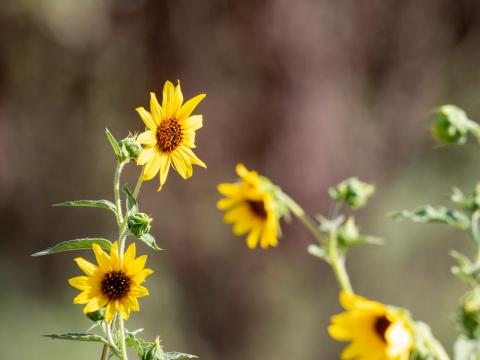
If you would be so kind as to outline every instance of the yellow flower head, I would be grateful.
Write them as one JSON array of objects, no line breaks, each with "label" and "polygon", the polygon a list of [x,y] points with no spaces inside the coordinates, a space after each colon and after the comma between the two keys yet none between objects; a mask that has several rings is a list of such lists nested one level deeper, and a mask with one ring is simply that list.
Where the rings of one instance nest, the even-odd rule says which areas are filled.
[{"label": "yellow flower head", "polygon": [[151,92],[150,107],[150,113],[142,107],[136,109],[148,129],[139,135],[137,139],[144,147],[137,160],[137,164],[144,166],[142,180],[151,180],[158,172],[160,179],[159,191],[165,182],[171,165],[175,168],[178,173],[185,179],[191,178],[193,172],[192,165],[207,167],[190,149],[195,148],[195,132],[203,126],[203,120],[202,115],[191,115],[195,108],[206,95],[201,93],[183,104],[183,96],[179,82],[176,87],[168,80],[164,86],[163,91],[162,106],[158,102],[155,93]]},{"label": "yellow flower head", "polygon": [[253,249],[260,243],[261,248],[265,249],[271,246],[274,247],[278,243],[277,238],[280,232],[279,217],[275,201],[270,192],[266,189],[265,182],[255,171],[248,171],[243,164],[238,164],[236,168],[240,181],[235,183],[224,183],[218,185],[218,191],[226,197],[222,199],[217,203],[218,209],[226,211],[224,218],[224,222],[233,224],[233,231],[235,235],[242,235],[249,233],[246,241],[249,248]]},{"label": "yellow flower head", "polygon": [[383,304],[352,294],[343,291],[340,295],[340,302],[346,311],[331,318],[332,323],[327,330],[334,339],[341,341],[351,341],[350,345],[342,352],[341,359],[370,360],[374,359],[383,360],[408,360],[413,342],[412,331],[404,315],[398,310],[390,308]]},{"label": "yellow flower head", "polygon": [[69,284],[74,287],[82,291],[74,300],[74,304],[85,304],[84,313],[93,312],[105,307],[105,318],[108,323],[118,311],[124,319],[128,319],[131,311],[139,311],[139,304],[137,298],[148,295],[148,289],[140,285],[144,282],[147,276],[153,273],[152,269],[144,268],[147,258],[145,255],[135,258],[136,254],[136,248],[134,243],[129,246],[122,259],[120,259],[117,241],[112,246],[109,255],[102,250],[97,244],[93,245],[93,249],[98,265],[97,266],[82,258],[78,258],[74,259],[86,276],[80,276],[69,279]]}]

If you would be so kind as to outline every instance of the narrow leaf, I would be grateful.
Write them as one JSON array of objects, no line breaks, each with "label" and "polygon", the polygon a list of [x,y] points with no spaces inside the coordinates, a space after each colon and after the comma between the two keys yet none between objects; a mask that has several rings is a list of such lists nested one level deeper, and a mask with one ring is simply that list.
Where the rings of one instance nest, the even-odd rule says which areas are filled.
[{"label": "narrow leaf", "polygon": [[434,223],[445,224],[459,228],[463,230],[467,229],[470,224],[469,218],[464,214],[458,211],[452,210],[442,206],[435,207],[428,205],[426,206],[420,207],[411,211],[405,210],[391,214],[391,217],[396,220],[408,220],[419,223]]},{"label": "narrow leaf", "polygon": [[133,213],[138,212],[138,205],[137,201],[127,186],[124,186],[123,189],[126,195],[126,199],[127,209],[130,213]]},{"label": "narrow leaf", "polygon": [[78,341],[97,342],[101,342],[107,344],[107,340],[100,336],[95,334],[83,333],[68,333],[64,334],[48,334],[43,336],[53,339],[69,340]]},{"label": "narrow leaf", "polygon": [[152,235],[148,234],[144,234],[143,236],[138,239],[148,246],[155,250],[162,250],[157,244],[155,239]]},{"label": "narrow leaf", "polygon": [[105,209],[110,210],[115,213],[116,213],[116,209],[115,205],[111,202],[107,200],[78,200],[74,201],[69,201],[61,203],[55,204],[53,206],[79,207],[90,207],[101,208]]},{"label": "narrow leaf", "polygon": [[198,357],[194,355],[177,352],[167,352],[165,353],[164,354],[164,359],[167,360],[179,360],[190,359],[194,359],[198,358]]},{"label": "narrow leaf", "polygon": [[109,141],[113,149],[116,156],[120,159],[121,157],[121,150],[119,145],[117,141],[108,129],[106,129],[106,134]]},{"label": "narrow leaf", "polygon": [[109,240],[101,238],[85,238],[81,239],[78,239],[66,241],[55,245],[45,250],[32,254],[32,256],[42,256],[62,252],[76,250],[88,249],[92,249],[93,244],[97,244],[102,248],[106,250],[110,249],[112,244]]}]

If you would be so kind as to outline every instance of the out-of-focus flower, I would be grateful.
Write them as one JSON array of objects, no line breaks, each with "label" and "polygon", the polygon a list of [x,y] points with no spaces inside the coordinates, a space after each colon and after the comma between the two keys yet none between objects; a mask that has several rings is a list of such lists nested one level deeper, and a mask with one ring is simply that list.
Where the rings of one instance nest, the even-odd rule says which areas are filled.
[{"label": "out-of-focus flower", "polygon": [[96,244],[92,246],[98,265],[98,266],[80,257],[74,259],[80,268],[87,275],[74,277],[68,280],[70,285],[82,291],[74,300],[74,304],[85,304],[84,313],[88,313],[93,312],[105,307],[105,320],[109,323],[113,318],[118,311],[125,320],[129,318],[130,312],[139,310],[139,304],[137,298],[149,295],[147,288],[140,285],[145,281],[146,277],[153,273],[152,269],[144,268],[147,258],[145,255],[135,258],[136,254],[136,248],[134,243],[129,246],[121,260],[119,255],[117,242],[115,242],[110,249],[110,256],[106,253]]},{"label": "out-of-focus flower", "polygon": [[461,145],[465,143],[469,132],[480,140],[480,126],[475,122],[468,118],[464,110],[454,105],[443,105],[434,110],[432,124],[432,132],[435,138],[441,143],[446,145],[453,144]]},{"label": "out-of-focus flower", "polygon": [[195,146],[195,132],[203,126],[203,120],[202,115],[191,115],[195,108],[206,95],[202,93],[183,103],[183,96],[179,82],[175,88],[171,82],[167,81],[164,86],[163,91],[162,106],[158,102],[155,93],[151,92],[150,107],[150,113],[142,107],[136,109],[148,129],[136,138],[144,147],[137,160],[137,164],[144,166],[142,180],[151,180],[158,172],[160,179],[159,191],[166,181],[170,166],[174,166],[177,172],[185,179],[191,178],[193,172],[192,165],[207,167],[192,151]]},{"label": "out-of-focus flower", "polygon": [[240,236],[248,233],[246,241],[248,248],[254,249],[260,242],[260,247],[264,249],[276,246],[278,242],[277,238],[280,232],[279,215],[274,197],[269,190],[267,180],[259,176],[257,172],[247,170],[244,165],[238,163],[236,170],[241,181],[234,183],[223,183],[218,185],[218,191],[226,197],[222,199],[217,203],[218,209],[226,211],[224,218],[224,222],[233,224],[233,230],[234,234]]},{"label": "out-of-focus flower", "polygon": [[355,209],[362,207],[366,205],[367,201],[374,192],[375,188],[373,185],[361,181],[357,178],[353,177],[345,180],[336,185],[336,186],[329,189],[329,194],[331,198],[338,202],[344,202],[351,207]]},{"label": "out-of-focus flower", "polygon": [[340,293],[340,302],[346,311],[331,318],[332,323],[327,330],[334,339],[341,341],[351,341],[351,344],[346,347],[342,353],[341,359],[369,360],[373,359],[384,360],[407,360],[413,345],[413,333],[404,315],[399,310],[391,308],[381,303],[368,300],[357,295],[344,292]]}]

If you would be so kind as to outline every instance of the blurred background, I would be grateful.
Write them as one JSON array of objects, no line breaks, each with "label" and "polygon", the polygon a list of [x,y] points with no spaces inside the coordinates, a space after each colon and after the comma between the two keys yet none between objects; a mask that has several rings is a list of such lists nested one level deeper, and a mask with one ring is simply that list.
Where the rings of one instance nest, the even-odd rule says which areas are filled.
[{"label": "blurred background", "polygon": [[[208,164],[208,169],[197,168],[187,183],[172,171],[163,190],[157,194],[157,180],[144,184],[141,199],[143,209],[154,217],[153,232],[164,252],[150,253],[149,264],[156,272],[148,281],[152,296],[141,300],[142,311],[133,315],[128,328],[145,327],[145,337],[161,336],[166,349],[198,354],[203,360],[278,359],[337,359],[343,345],[332,341],[326,330],[331,315],[339,311],[337,287],[331,269],[305,252],[312,237],[297,221],[283,226],[284,234],[277,249],[248,251],[242,238],[234,237],[216,209],[216,183],[235,179],[234,166],[239,161],[271,178],[311,213],[327,213],[330,206],[326,188],[353,174],[378,186],[376,196],[357,214],[364,233],[385,237],[385,247],[362,246],[350,252],[348,267],[357,293],[411,309],[416,319],[427,321],[449,350],[457,333],[452,323],[457,298],[467,289],[450,274],[449,249],[470,250],[462,234],[443,227],[394,222],[385,213],[426,203],[445,204],[453,184],[469,192],[479,179],[479,148],[473,142],[465,147],[436,147],[429,134],[429,111],[438,104],[454,103],[464,108],[472,119],[480,119],[480,3],[474,0],[371,1],[285,0],[202,1],[106,0],[1,0],[0,5],[0,250],[0,359],[58,359],[85,360],[100,357],[100,346],[48,340],[40,334],[87,330],[91,324],[72,301],[77,291],[66,284],[67,278],[80,274],[69,253],[34,259],[30,254],[61,241],[90,236],[116,237],[112,214],[96,209],[53,208],[49,205],[66,200],[111,198],[115,161],[103,131],[107,126],[118,139],[144,127],[133,108],[148,105],[148,91],[161,92],[164,81],[181,79],[185,97],[208,93],[197,112],[203,114],[205,127],[197,133],[197,155]],[[140,169],[131,165],[124,180],[133,186]]]}]

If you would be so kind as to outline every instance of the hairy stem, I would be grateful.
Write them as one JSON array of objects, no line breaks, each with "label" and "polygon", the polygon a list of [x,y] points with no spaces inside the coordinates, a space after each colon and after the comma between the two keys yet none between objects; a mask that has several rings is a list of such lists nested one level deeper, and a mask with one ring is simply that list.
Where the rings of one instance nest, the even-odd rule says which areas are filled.
[{"label": "hairy stem", "polygon": [[126,349],[125,330],[124,325],[124,321],[122,317],[122,316],[119,317],[120,331],[120,347],[122,358],[122,360],[126,360],[128,359]]},{"label": "hairy stem", "polygon": [[142,172],[139,177],[133,193],[134,198],[137,199],[139,193],[142,185],[143,183],[143,178],[142,180],[143,173],[143,169]]},{"label": "hairy stem", "polygon": [[[321,245],[325,246],[328,252],[330,261],[329,263],[334,271],[337,280],[342,290],[351,293],[353,292],[352,288],[345,265],[345,261],[343,257],[339,256],[338,251],[338,247],[336,229],[332,229],[330,232],[330,238],[328,242],[326,240],[315,222],[294,200],[281,191],[279,194],[282,200],[292,212],[306,227]],[[338,209],[336,206],[333,211],[336,215]]]},{"label": "hairy stem", "polygon": [[123,218],[120,193],[120,179],[121,173],[125,164],[125,162],[117,162],[117,165],[115,173],[114,182],[114,198],[115,200],[116,212],[117,223],[120,227],[124,219]]},{"label": "hairy stem", "polygon": [[109,347],[107,344],[104,344],[101,357],[101,360],[106,360],[108,359]]}]

